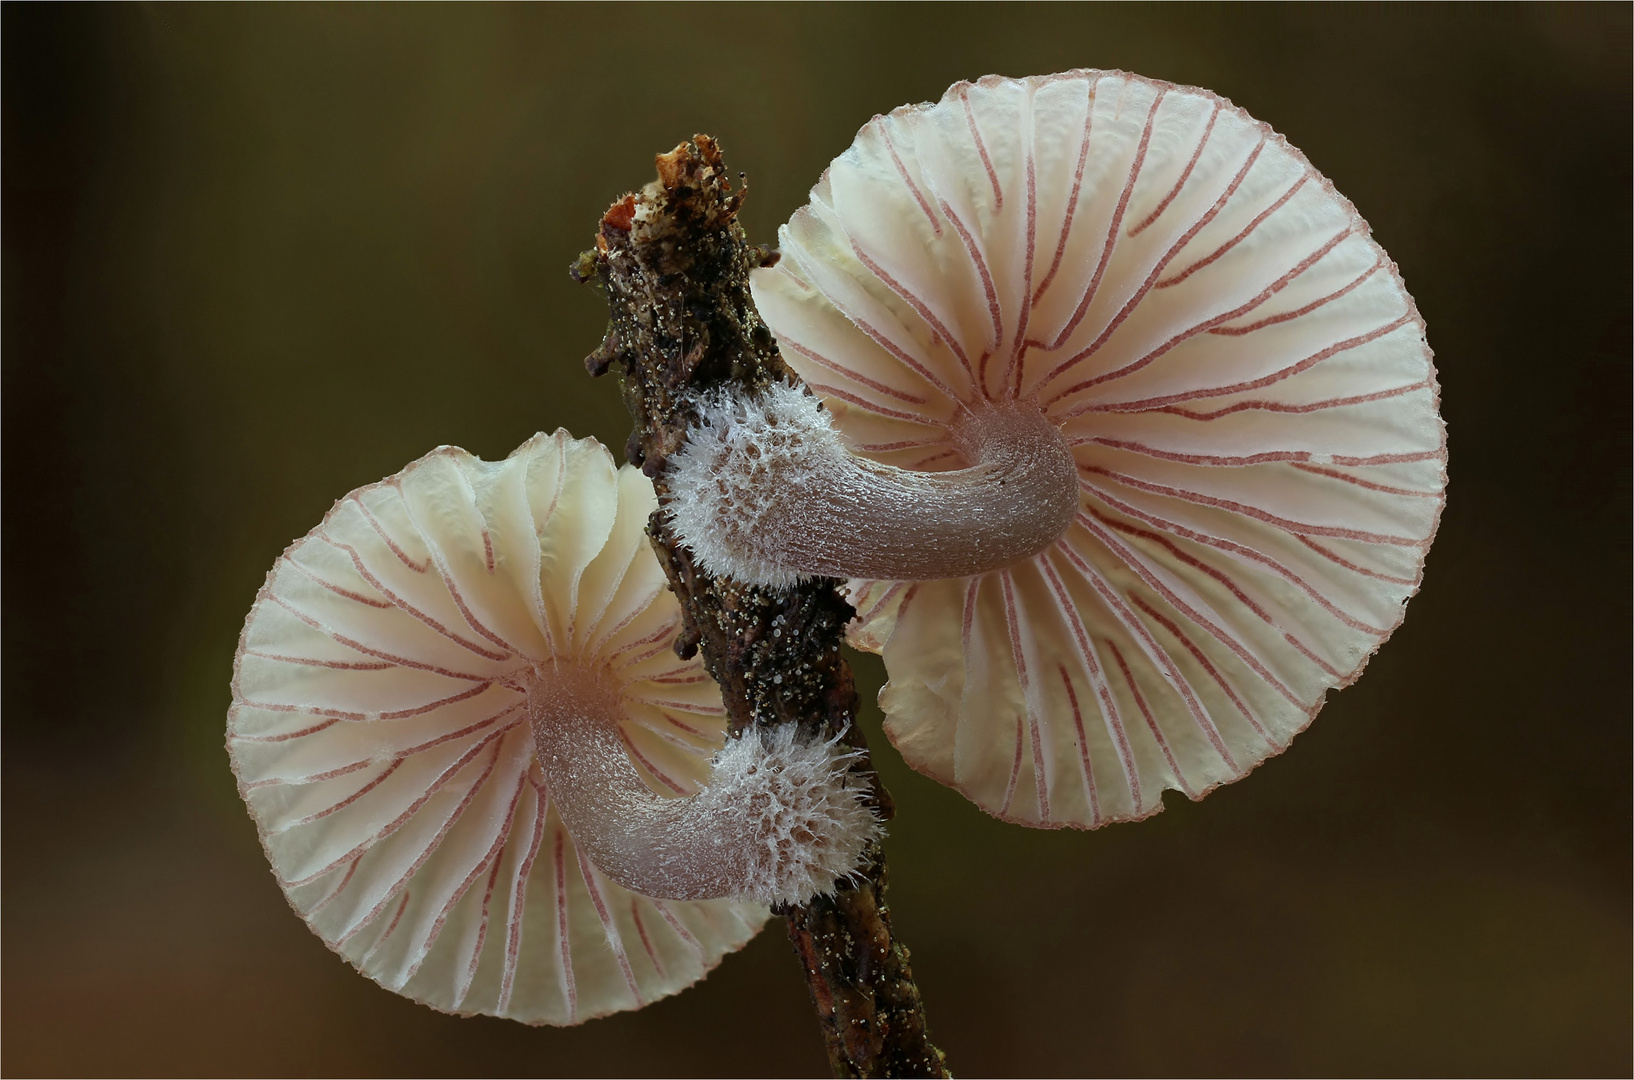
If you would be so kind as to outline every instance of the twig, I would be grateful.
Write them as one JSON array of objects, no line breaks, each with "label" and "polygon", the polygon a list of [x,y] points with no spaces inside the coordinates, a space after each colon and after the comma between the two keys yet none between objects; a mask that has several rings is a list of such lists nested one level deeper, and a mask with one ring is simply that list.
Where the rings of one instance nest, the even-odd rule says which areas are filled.
[{"label": "twig", "polygon": [[[752,391],[774,380],[796,381],[753,305],[748,286],[749,270],[775,262],[775,253],[749,246],[736,218],[745,191],[733,191],[714,139],[702,134],[657,158],[658,180],[616,202],[600,221],[595,249],[582,254],[572,270],[575,280],[601,282],[612,318],[605,340],[585,362],[593,376],[617,366],[634,426],[625,455],[654,481],[662,507],[667,496],[664,462],[683,445],[694,416],[690,403],[700,391],[730,383]],[[767,590],[713,578],[671,536],[660,510],[649,522],[649,536],[683,609],[685,628],[675,648],[685,657],[701,650],[707,667],[720,685],[734,736],[750,725],[796,724],[807,737],[838,735],[862,753],[852,769],[884,819],[893,806],[868,761],[866,741],[855,722],[858,701],[850,670],[839,648],[852,608],[837,592],[835,579],[816,579],[789,590]],[[942,1053],[928,1041],[922,1002],[910,970],[907,950],[894,937],[885,898],[886,862],[876,844],[859,879],[840,884],[833,895],[780,910],[807,978],[835,1076],[949,1076]]]}]

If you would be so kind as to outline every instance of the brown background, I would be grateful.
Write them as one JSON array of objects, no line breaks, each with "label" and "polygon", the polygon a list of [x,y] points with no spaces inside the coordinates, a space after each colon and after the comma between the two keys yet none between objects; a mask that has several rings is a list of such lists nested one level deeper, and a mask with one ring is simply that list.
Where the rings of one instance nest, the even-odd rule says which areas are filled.
[{"label": "brown background", "polygon": [[611,383],[592,383],[578,366],[605,323],[599,297],[564,273],[610,200],[650,175],[652,155],[697,130],[714,132],[753,184],[745,223],[764,242],[867,117],[978,75],[1113,66],[1221,91],[1289,136],[1367,215],[1423,307],[1440,370],[1452,452],[1450,505],[1409,620],[1367,671],[1288,752],[1241,783],[1140,825],[1050,834],[1003,825],[878,752],[901,809],[890,843],[896,923],[912,950],[937,1037],[963,1074],[1608,1074],[1630,1071],[1630,7],[1595,7],[71,7],[6,6],[3,13],[4,197],[4,1071],[23,1074],[818,1074],[824,1065],[795,962],[775,926],[696,988],[644,1010],[561,1031],[442,1016],[381,991],[330,954],[285,907],[234,791],[221,744],[234,637],[268,565],[340,495],[445,442],[500,457],[533,431],[562,425],[620,447],[628,426]]}]

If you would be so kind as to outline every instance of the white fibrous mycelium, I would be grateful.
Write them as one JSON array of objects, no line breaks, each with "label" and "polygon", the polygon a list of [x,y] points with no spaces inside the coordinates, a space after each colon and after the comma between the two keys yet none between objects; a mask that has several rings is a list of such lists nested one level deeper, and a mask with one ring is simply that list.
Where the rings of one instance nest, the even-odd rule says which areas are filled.
[{"label": "white fibrous mycelium", "polygon": [[1281,750],[1314,717],[1329,689],[1350,683],[1405,614],[1443,507],[1446,453],[1435,377],[1421,319],[1395,268],[1354,209],[1285,139],[1217,95],[1115,72],[1078,71],[1055,76],[958,83],[937,104],[904,107],[867,124],[780,233],[781,261],[752,275],[755,303],[814,398],[783,386],[747,399],[702,401],[703,426],[675,462],[673,524],[705,565],[769,586],[817,573],[851,578],[854,644],[884,652],[886,730],[911,765],[960,790],[993,815],[1030,825],[1087,827],[1156,813],[1166,788],[1197,798]]},{"label": "white fibrous mycelium", "polygon": [[541,770],[568,829],[601,870],[626,888],[652,896],[677,899],[707,899],[733,895],[766,904],[799,903],[832,890],[836,879],[854,873],[864,843],[879,832],[876,819],[859,800],[860,791],[846,785],[846,764],[855,754],[836,750],[836,742],[797,740],[793,726],[751,732],[729,741],[715,757],[708,784],[688,798],[666,797],[653,791],[630,763],[619,735],[617,692],[591,681],[546,676],[530,696],[528,710]]},{"label": "white fibrous mycelium", "polygon": [[1078,505],[1077,472],[1067,445],[1037,410],[998,405],[965,413],[949,432],[970,467],[946,472],[915,471],[877,463],[847,450],[820,403],[802,389],[779,383],[749,399],[718,395],[700,408],[700,421],[670,471],[672,523],[708,570],[757,584],[782,587],[812,573],[844,577],[928,579],[979,573],[1033,553],[1055,540],[1072,521]]},{"label": "white fibrous mycelium", "polygon": [[688,986],[759,929],[771,903],[805,901],[852,872],[880,825],[847,767],[854,755],[834,741],[800,741],[789,728],[727,740],[721,694],[698,660],[679,661],[672,648],[681,616],[643,531],[656,500],[648,480],[592,442],[558,434],[533,438],[503,462],[486,463],[452,447],[433,452],[387,480],[352,492],[277,561],[245,624],[236,665],[227,749],[275,872],[291,903],[323,940],[384,986],[441,1009],[561,1025],[640,1005]]}]

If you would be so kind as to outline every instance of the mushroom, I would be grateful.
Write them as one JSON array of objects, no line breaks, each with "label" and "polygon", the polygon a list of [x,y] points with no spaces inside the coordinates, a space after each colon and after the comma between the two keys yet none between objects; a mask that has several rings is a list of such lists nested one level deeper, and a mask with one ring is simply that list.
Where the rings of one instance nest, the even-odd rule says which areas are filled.
[{"label": "mushroom", "polygon": [[643,532],[656,500],[649,481],[594,442],[557,434],[534,437],[498,464],[444,446],[386,480],[351,492],[275,563],[246,620],[236,660],[226,747],[275,874],[292,905],[324,942],[382,985],[439,1009],[563,1025],[646,1003],[688,986],[759,930],[770,903],[805,900],[848,873],[879,825],[844,775],[852,754],[829,742],[803,743],[789,729],[728,739],[720,692],[697,659],[679,661],[672,648],[681,615]]},{"label": "mushroom", "polygon": [[1418,583],[1444,500],[1446,445],[1425,326],[1395,267],[1349,202],[1281,136],[1216,94],[1117,72],[1075,71],[1053,76],[957,83],[935,104],[904,107],[868,122],[780,233],[781,261],[753,275],[753,297],[790,363],[817,397],[784,385],[751,399],[704,399],[702,428],[672,466],[673,524],[706,567],[771,586],[816,573],[850,579],[854,643],[885,654],[884,728],[909,763],[1004,819],[1042,827],[1088,827],[1155,814],[1170,787],[1196,799],[1280,751],[1313,719],[1329,689],[1349,684],[1398,623]]}]

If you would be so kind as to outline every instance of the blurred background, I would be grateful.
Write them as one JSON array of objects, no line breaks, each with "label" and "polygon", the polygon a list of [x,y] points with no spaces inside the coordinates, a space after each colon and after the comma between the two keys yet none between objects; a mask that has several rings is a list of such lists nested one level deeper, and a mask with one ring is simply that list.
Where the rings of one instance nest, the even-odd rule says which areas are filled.
[{"label": "blurred background", "polygon": [[[867,714],[879,765],[901,808],[889,841],[893,907],[940,1042],[964,1075],[1628,1075],[1630,1063],[1630,7],[1572,6],[78,6],[3,8],[3,1070],[10,1075],[821,1075],[826,1067],[801,976],[778,923],[695,988],[643,1010],[562,1030],[444,1016],[387,993],[332,955],[285,906],[234,789],[222,743],[235,636],[270,563],[341,495],[446,442],[491,458],[558,424],[621,448],[629,426],[613,384],[583,374],[606,321],[600,295],[565,273],[609,202],[652,176],[652,156],[697,131],[713,132],[752,184],[744,224],[765,243],[868,117],[979,75],[1116,67],[1219,91],[1284,133],[1360,207],[1418,299],[1437,355],[1452,453],[1450,503],[1412,614],[1356,686],[1336,695],[1312,729],[1249,780],[1145,822],[1089,833],[1035,832],[1001,824],[903,766]],[[883,670],[865,657],[858,674],[870,702]]]}]

